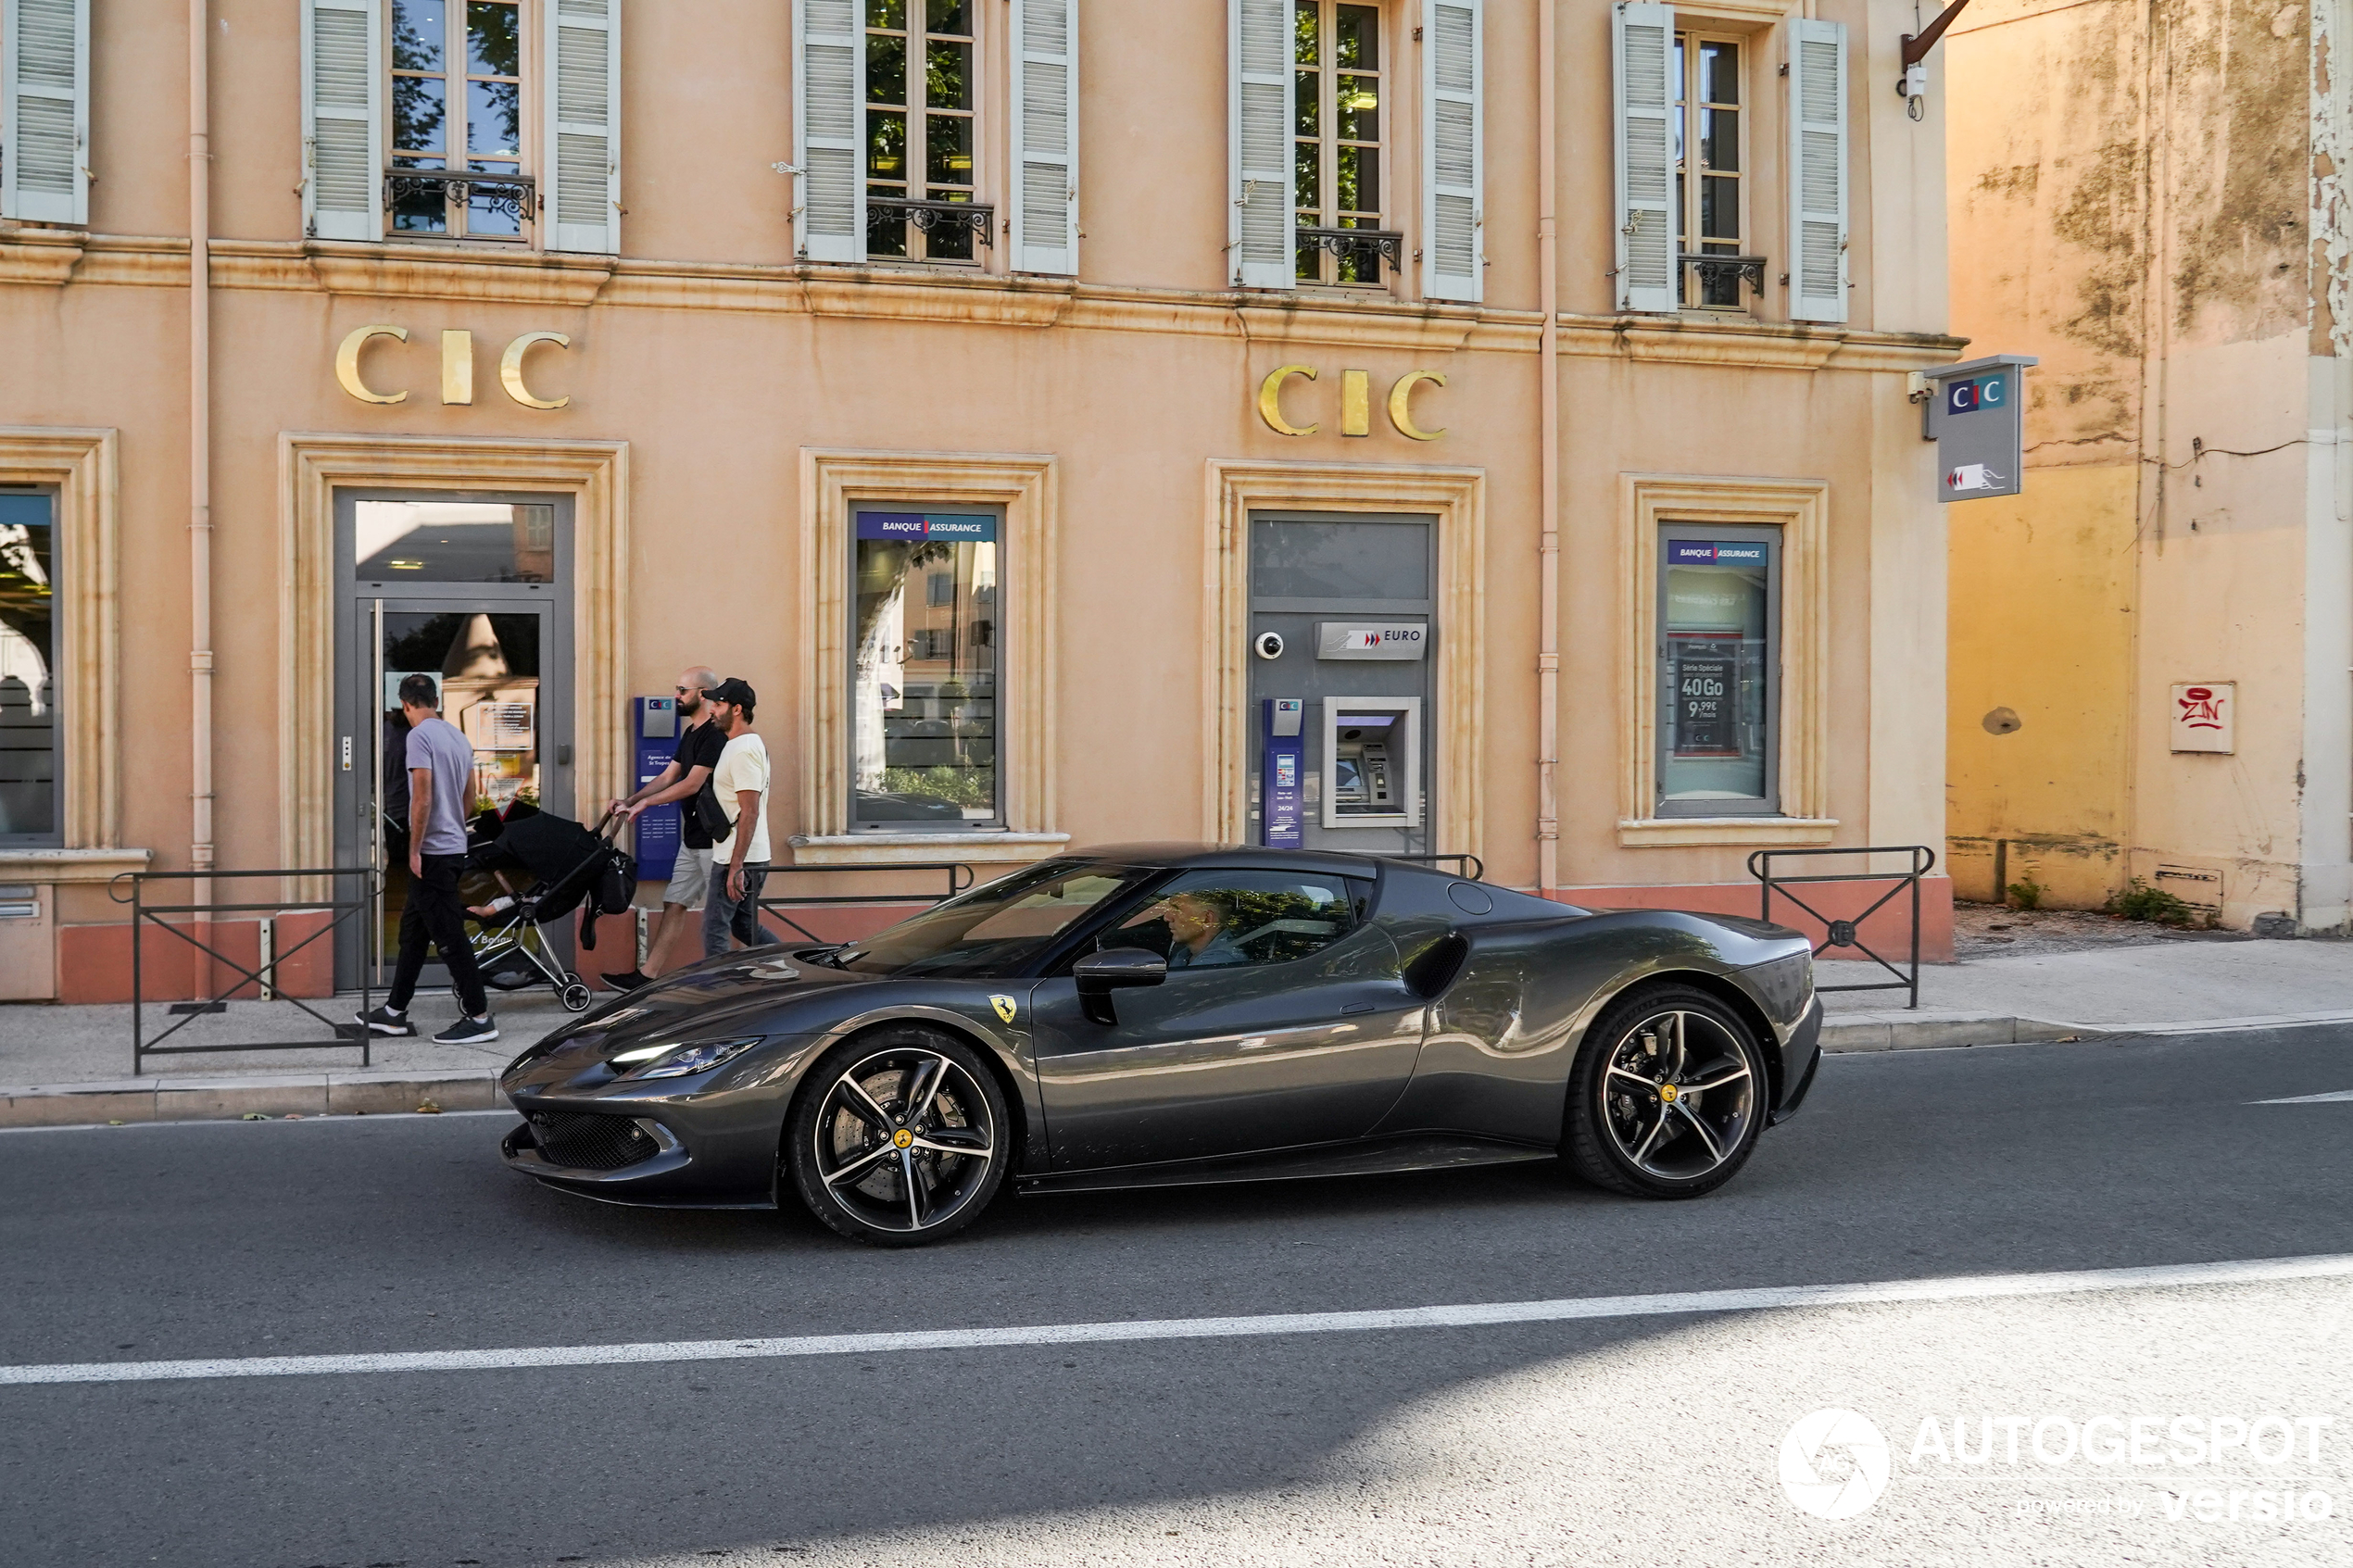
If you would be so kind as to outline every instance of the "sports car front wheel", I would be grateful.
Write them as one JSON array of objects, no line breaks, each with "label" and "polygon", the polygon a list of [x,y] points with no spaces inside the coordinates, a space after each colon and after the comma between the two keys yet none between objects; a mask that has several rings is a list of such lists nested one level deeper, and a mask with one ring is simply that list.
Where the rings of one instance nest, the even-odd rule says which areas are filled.
[{"label": "sports car front wheel", "polygon": [[918,1246],[948,1236],[975,1220],[1001,1186],[1008,1156],[1006,1103],[993,1073],[971,1047],[940,1030],[898,1025],[862,1035],[830,1050],[809,1074],[786,1128],[783,1160],[806,1206],[821,1222],[845,1236],[880,1246]]},{"label": "sports car front wheel", "polygon": [[1666,1198],[1695,1197],[1723,1185],[1746,1162],[1764,1123],[1768,1091],[1763,1055],[1751,1027],[1717,998],[1693,987],[1661,985],[1643,988],[1612,1005],[1589,1034],[1571,1075],[1568,1135],[1562,1152],[1575,1171],[1596,1185],[1632,1196]]}]

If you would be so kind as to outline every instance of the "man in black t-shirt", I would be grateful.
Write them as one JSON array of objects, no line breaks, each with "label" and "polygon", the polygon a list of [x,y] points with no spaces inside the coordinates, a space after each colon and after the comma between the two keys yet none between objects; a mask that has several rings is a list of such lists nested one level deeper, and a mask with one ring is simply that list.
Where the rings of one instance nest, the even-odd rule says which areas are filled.
[{"label": "man in black t-shirt", "polygon": [[[720,684],[721,677],[705,666],[683,672],[675,685],[676,708],[680,727],[673,759],[654,780],[625,799],[610,802],[608,810],[625,812],[632,820],[652,805],[681,803],[681,846],[648,945],[648,961],[659,972],[663,944],[683,912],[701,910],[707,895],[713,857],[712,843],[692,804],[725,746],[726,735],[713,723],[704,695]],[[602,975],[607,984],[624,991],[647,985],[653,976],[635,969]]]}]

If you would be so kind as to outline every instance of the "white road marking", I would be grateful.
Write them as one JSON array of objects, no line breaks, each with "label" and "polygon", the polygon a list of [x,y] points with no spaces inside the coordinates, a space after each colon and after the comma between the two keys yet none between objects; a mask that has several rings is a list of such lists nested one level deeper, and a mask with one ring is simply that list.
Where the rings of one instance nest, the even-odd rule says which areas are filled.
[{"label": "white road marking", "polygon": [[2306,1096],[2246,1102],[2252,1105],[2280,1105],[2353,1101],[2353,1090],[2344,1090]]},{"label": "white road marking", "polygon": [[463,1350],[0,1366],[0,1386],[408,1372],[464,1371],[810,1357],[829,1355],[1453,1327],[1888,1303],[1944,1301],[2353,1277],[2353,1253],[2151,1267],[1989,1275],[1363,1311],[754,1338]]}]

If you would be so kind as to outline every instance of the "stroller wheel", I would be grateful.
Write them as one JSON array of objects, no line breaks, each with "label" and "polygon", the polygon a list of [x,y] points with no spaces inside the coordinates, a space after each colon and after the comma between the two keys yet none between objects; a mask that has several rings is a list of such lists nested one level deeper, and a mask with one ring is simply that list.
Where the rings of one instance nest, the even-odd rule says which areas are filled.
[{"label": "stroller wheel", "polygon": [[563,1008],[572,1012],[583,1012],[593,1005],[593,995],[585,985],[575,977],[560,992],[560,999]]}]

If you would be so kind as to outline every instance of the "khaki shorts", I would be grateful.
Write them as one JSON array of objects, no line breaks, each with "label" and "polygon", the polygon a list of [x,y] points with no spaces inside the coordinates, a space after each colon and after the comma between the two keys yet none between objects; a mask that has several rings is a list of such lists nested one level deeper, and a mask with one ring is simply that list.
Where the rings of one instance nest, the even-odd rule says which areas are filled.
[{"label": "khaki shorts", "polygon": [[698,848],[681,846],[677,853],[673,876],[663,894],[663,903],[691,909],[701,909],[704,905],[711,875],[714,851],[710,848]]}]

